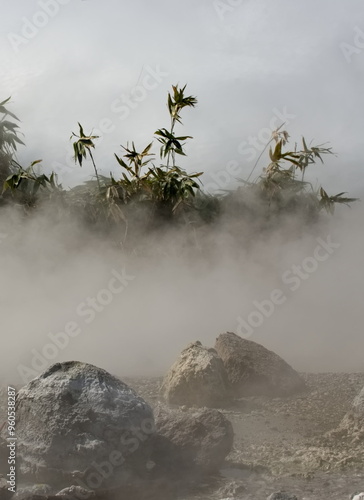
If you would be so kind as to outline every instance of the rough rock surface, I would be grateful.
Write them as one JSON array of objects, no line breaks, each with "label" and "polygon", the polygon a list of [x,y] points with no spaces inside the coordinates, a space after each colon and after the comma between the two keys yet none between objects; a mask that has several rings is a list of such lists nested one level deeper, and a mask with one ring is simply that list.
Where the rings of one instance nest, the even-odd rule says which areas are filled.
[{"label": "rough rock surface", "polygon": [[344,417],[341,422],[338,428],[328,433],[328,437],[340,437],[344,439],[348,439],[355,444],[364,443],[364,387],[361,391],[354,399],[350,409]]},{"label": "rough rock surface", "polygon": [[279,356],[261,345],[249,340],[244,339],[233,333],[227,332],[219,336],[216,341],[215,347],[216,351],[222,360],[226,370],[231,388],[235,397],[241,397],[254,395],[287,396],[297,393],[305,389],[305,383],[299,374]]},{"label": "rough rock surface", "polygon": [[[234,448],[218,473],[208,477],[197,477],[192,491],[181,494],[181,482],[186,483],[186,475],[182,474],[167,481],[168,475],[162,474],[165,483],[158,482],[154,489],[156,495],[152,496],[153,486],[149,480],[138,488],[146,492],[146,496],[131,494],[116,494],[107,500],[119,500],[123,498],[135,500],[173,500],[177,498],[187,500],[220,500],[230,498],[249,500],[266,499],[272,492],[285,491],[301,500],[324,500],[350,500],[364,490],[364,450],[363,441],[355,442],[345,439],[339,434],[328,439],[326,434],[329,430],[336,429],[344,417],[352,407],[353,401],[364,387],[364,372],[348,373],[329,373],[301,374],[308,388],[305,392],[286,398],[273,398],[265,396],[243,398],[237,404],[221,411],[232,423],[235,433]],[[122,379],[153,406],[158,406],[161,377],[147,378]],[[6,500],[6,480],[3,491],[0,478],[0,500]],[[0,400],[0,414],[5,420],[4,405],[6,400]],[[95,500],[106,500],[98,494]],[[50,500],[39,496],[35,500]],[[174,490],[170,494],[171,483]],[[201,486],[197,490],[196,482]],[[60,497],[50,498],[56,500]]]},{"label": "rough rock surface", "polygon": [[96,490],[107,485],[108,488],[122,484],[129,478],[146,472],[146,463],[149,458],[151,437],[154,431],[154,419],[152,410],[149,405],[130,388],[118,379],[107,372],[92,365],[72,361],[55,364],[20,390],[17,396],[17,456],[19,471],[23,480],[33,483],[48,483],[59,489],[74,485]]},{"label": "rough rock surface", "polygon": [[91,490],[87,490],[79,486],[72,486],[62,490],[55,495],[57,497],[61,497],[61,500],[87,499],[90,499],[95,497],[95,493]]},{"label": "rough rock surface", "polygon": [[227,376],[222,360],[218,356],[215,350],[204,346],[198,341],[190,344],[187,348],[183,350],[180,356],[170,369],[165,378],[162,385],[161,391],[165,399],[168,403],[182,405],[202,407],[214,407],[224,406],[229,399],[227,387],[228,383]]},{"label": "rough rock surface", "polygon": [[52,490],[51,485],[40,484],[35,485],[17,488],[15,495],[13,496],[14,500],[27,500],[34,497],[46,497],[51,496]]},{"label": "rough rock surface", "polygon": [[269,496],[267,500],[298,500],[296,496],[294,495],[290,495],[285,492],[276,492],[278,493],[273,493],[270,495]]},{"label": "rough rock surface", "polygon": [[155,412],[156,424],[156,432],[153,456],[153,460],[159,466],[169,471],[176,471],[180,475],[186,472],[209,473],[218,471],[232,448],[234,435],[231,423],[222,413],[217,410],[205,408],[192,412],[168,409],[160,406]]},{"label": "rough rock surface", "polygon": [[362,427],[362,428],[364,432],[364,386],[363,388],[356,398],[354,399],[351,411],[352,411],[353,416],[357,423],[357,425]]}]

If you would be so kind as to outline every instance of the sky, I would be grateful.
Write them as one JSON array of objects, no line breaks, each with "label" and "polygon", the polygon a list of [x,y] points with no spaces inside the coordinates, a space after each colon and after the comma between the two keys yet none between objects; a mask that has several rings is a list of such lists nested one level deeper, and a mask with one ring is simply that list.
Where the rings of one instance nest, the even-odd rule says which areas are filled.
[{"label": "sky", "polygon": [[[11,95],[10,110],[20,117],[25,147],[19,148],[18,159],[24,167],[41,158],[45,172],[55,171],[65,188],[92,178],[93,170],[89,160],[81,168],[72,161],[71,131],[78,133],[78,121],[86,132],[98,135],[94,157],[101,174],[121,174],[113,153],[122,154],[121,146],[134,141],[138,150],[150,143],[157,129],[170,126],[166,100],[172,84],[187,85],[186,92],[198,98],[197,108],[184,110],[177,133],[194,136],[186,145],[187,157],[180,158],[180,166],[190,172],[203,171],[203,186],[210,191],[233,188],[238,179],[247,179],[276,126],[289,131],[291,148],[304,137],[313,144],[329,143],[338,156],[328,156],[324,165],[312,166],[306,177],[316,189],[322,184],[330,195],[347,190],[351,196],[364,197],[363,142],[364,9],[360,0],[307,0],[303,1],[273,0],[132,0],[0,0],[1,11],[0,30],[0,102]],[[161,374],[186,344],[198,339],[211,346],[216,335],[228,329],[238,331],[238,318],[245,318],[278,287],[283,287],[280,276],[312,255],[318,242],[306,234],[298,242],[284,239],[261,244],[259,239],[241,268],[224,248],[216,266],[202,270],[175,261],[142,270],[128,262],[127,273],[137,276],[134,283],[89,328],[60,353],[60,359],[78,358],[119,372],[122,362],[126,371],[132,373],[134,363]],[[76,306],[105,286],[124,265],[119,254],[99,246],[78,228],[63,230],[47,219],[32,220],[22,231],[23,217],[5,213],[0,224],[8,223],[0,236],[8,236],[2,243],[1,273],[4,285],[0,291],[0,303],[7,307],[3,327],[15,345],[0,374],[13,375],[19,362],[29,365],[33,350],[46,347],[50,333],[55,334],[76,317]],[[301,289],[287,297],[287,303],[251,337],[278,352],[299,370],[362,370],[363,337],[362,332],[362,203],[351,211],[345,207],[337,222],[325,223],[319,236],[341,245],[309,280],[303,280]],[[211,246],[213,251],[230,244],[219,233]],[[255,169],[253,178],[259,175],[268,160],[266,151]],[[159,163],[157,142],[154,138],[155,163]],[[121,346],[109,352],[116,338]],[[155,311],[166,309],[168,314],[156,315]]]},{"label": "sky", "polygon": [[[166,98],[172,84],[187,85],[186,92],[198,98],[198,107],[185,110],[179,133],[193,136],[186,146],[187,156],[179,164],[188,171],[204,171],[203,182],[208,191],[229,188],[236,184],[236,178],[247,178],[266,142],[271,130],[285,122],[284,128],[290,133],[292,147],[304,137],[313,144],[329,142],[338,157],[328,157],[324,166],[312,167],[309,179],[315,188],[324,185],[330,193],[345,191],[357,196],[364,189],[362,136],[364,123],[362,82],[364,71],[364,11],[360,0],[309,0],[292,2],[288,0],[186,0],[182,3],[175,0],[137,0],[121,2],[117,0],[0,0],[3,10],[0,26],[0,100],[12,96],[11,110],[19,116],[26,146],[19,153],[19,160],[25,166],[41,158],[45,172],[55,171],[65,188],[92,178],[92,165],[86,162],[81,171],[72,160],[71,132],[78,132],[77,122],[81,122],[86,132],[101,136],[96,142],[95,161],[104,175],[121,173],[113,154],[121,154],[122,146],[134,140],[137,148],[142,149],[151,141],[156,130],[169,125]],[[264,154],[254,172],[257,177],[269,160]],[[159,163],[157,142],[154,137],[156,159]],[[232,161],[236,167],[233,172],[228,168]]]}]

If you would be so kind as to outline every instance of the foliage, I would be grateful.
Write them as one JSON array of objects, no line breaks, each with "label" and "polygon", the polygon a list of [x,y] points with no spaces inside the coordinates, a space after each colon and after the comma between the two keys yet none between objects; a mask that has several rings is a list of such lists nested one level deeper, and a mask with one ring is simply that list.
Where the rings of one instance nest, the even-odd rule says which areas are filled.
[{"label": "foliage", "polygon": [[[9,103],[11,98],[10,97],[0,103],[0,182],[3,182],[18,165],[15,159],[15,153],[16,155],[18,145],[24,145],[23,141],[19,138],[18,130],[20,126],[15,122],[19,120],[16,115],[9,111],[5,105]],[[16,121],[9,120],[9,117]]]},{"label": "foliage", "polygon": [[[309,165],[314,165],[319,160],[323,164],[323,155],[333,155],[332,148],[325,147],[325,144],[308,147],[304,137],[302,137],[302,148],[298,150],[296,145],[295,150],[283,152],[283,148],[288,142],[289,134],[285,131],[281,131],[281,126],[274,131],[268,145],[274,140],[275,144],[274,150],[271,146],[269,150],[270,164],[263,169],[263,173],[258,179],[256,184],[265,198],[272,207],[273,204],[275,209],[281,209],[286,210],[294,205],[301,207],[306,206],[310,213],[314,210],[320,211],[323,207],[328,213],[333,213],[335,203],[348,204],[357,200],[356,198],[345,198],[341,196],[346,193],[340,193],[334,196],[329,196],[322,187],[315,193],[312,186],[309,182],[304,181],[306,170]],[[298,173],[302,175],[298,179]]]},{"label": "foliage", "polygon": [[183,148],[184,145],[181,141],[193,138],[190,136],[184,136],[176,137],[174,133],[174,129],[177,122],[182,124],[180,113],[184,107],[195,107],[197,103],[197,99],[193,96],[185,96],[184,93],[186,85],[180,89],[176,86],[172,86],[173,92],[173,96],[168,92],[168,96],[167,104],[170,116],[171,126],[169,132],[166,128],[158,129],[154,134],[158,136],[158,140],[162,145],[160,151],[161,158],[167,158],[167,167],[169,166],[171,158],[173,166],[174,168],[176,165],[176,154],[185,156]]},{"label": "foliage", "polygon": [[72,132],[71,139],[75,136],[78,140],[73,143],[74,155],[75,162],[79,162],[81,168],[84,157],[85,159],[88,153],[91,159],[94,168],[98,186],[100,190],[101,189],[99,177],[97,169],[94,160],[91,149],[95,147],[93,140],[99,137],[98,136],[88,135],[88,136],[84,134],[83,128],[79,122],[79,136]]},{"label": "foliage", "polygon": [[353,198],[343,197],[343,195],[347,193],[343,192],[333,196],[329,196],[321,186],[320,190],[320,194],[321,198],[319,202],[320,207],[325,209],[328,213],[333,214],[334,212],[335,204],[344,204],[348,206],[353,202],[358,201],[358,198]]},{"label": "foliage", "polygon": [[[27,207],[36,207],[41,200],[61,199],[71,212],[94,226],[121,230],[123,243],[135,225],[139,213],[144,227],[158,227],[161,219],[190,225],[212,223],[221,220],[222,213],[229,212],[237,220],[253,220],[260,229],[287,214],[304,216],[299,220],[315,221],[322,208],[332,215],[335,204],[349,204],[357,199],[344,196],[344,192],[331,196],[321,187],[316,191],[306,179],[307,167],[323,162],[324,156],[335,154],[325,144],[315,145],[308,144],[303,137],[301,148],[288,149],[289,135],[281,126],[276,128],[246,180],[240,179],[243,185],[225,195],[206,195],[198,181],[203,172],[189,173],[177,164],[177,158],[182,159],[186,156],[185,145],[192,136],[176,134],[177,124],[182,125],[182,109],[193,108],[198,104],[195,96],[185,94],[186,86],[173,85],[167,97],[167,107],[170,119],[170,127],[157,129],[154,134],[160,146],[159,152],[160,164],[156,165],[156,155],[152,152],[153,140],[142,149],[137,148],[134,142],[122,147],[123,153],[114,155],[121,172],[119,176],[104,176],[99,174],[93,157],[96,135],[86,134],[80,122],[78,135],[72,132],[74,160],[81,167],[87,157],[91,158],[96,178],[66,191],[58,184],[56,174],[47,175],[36,171],[41,160],[34,161],[26,170],[15,161],[16,148],[24,143],[19,139],[17,117],[6,108],[9,98],[0,103],[0,171],[3,189],[8,198]],[[269,163],[258,178],[252,181],[250,179],[263,155],[268,149]]]},{"label": "foliage", "polygon": [[173,96],[168,92],[167,106],[170,114],[171,126],[170,130],[163,128],[154,132],[158,140],[162,145],[160,149],[160,157],[162,161],[167,158],[167,164],[158,167],[151,163],[154,154],[150,153],[153,143],[148,144],[141,152],[137,151],[133,141],[132,146],[122,147],[126,153],[121,157],[115,154],[116,160],[125,172],[122,172],[122,178],[118,181],[112,179],[113,199],[117,196],[125,203],[137,200],[152,203],[159,214],[166,218],[173,217],[179,207],[195,196],[195,190],[199,190],[199,186],[195,179],[203,173],[188,174],[185,170],[176,165],[176,154],[185,156],[182,141],[193,137],[189,136],[175,136],[174,129],[177,122],[181,123],[181,110],[186,107],[194,107],[197,103],[197,99],[192,96],[184,96],[185,86],[180,90],[177,85],[173,87]]},{"label": "foliage", "polygon": [[38,200],[38,192],[42,190],[42,198],[52,199],[61,195],[63,191],[62,186],[58,184],[56,175],[53,171],[49,177],[44,174],[37,174],[34,169],[35,165],[39,164],[41,160],[34,161],[26,170],[19,166],[19,167],[17,172],[8,176],[3,185],[3,193],[9,190],[12,194],[13,198],[19,201],[29,207],[34,206]]}]

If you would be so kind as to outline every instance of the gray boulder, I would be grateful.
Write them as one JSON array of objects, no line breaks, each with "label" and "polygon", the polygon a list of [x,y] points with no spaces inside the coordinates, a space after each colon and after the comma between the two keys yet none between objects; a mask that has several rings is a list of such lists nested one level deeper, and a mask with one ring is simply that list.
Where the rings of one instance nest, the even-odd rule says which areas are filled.
[{"label": "gray boulder", "polygon": [[215,350],[222,360],[226,370],[230,386],[234,396],[238,397],[262,395],[269,395],[278,397],[291,395],[299,392],[305,389],[305,383],[299,374],[279,356],[261,345],[250,340],[244,339],[233,333],[227,332],[219,336],[216,341]]},{"label": "gray boulder", "polygon": [[189,344],[182,352],[180,356],[170,369],[165,377],[161,388],[161,392],[166,401],[171,404],[204,407],[209,407],[224,406],[229,398],[227,387],[228,383],[226,371],[222,362],[215,350],[203,346],[200,341]]},{"label": "gray boulder", "polygon": [[212,473],[218,471],[232,448],[234,435],[232,426],[229,420],[218,410],[205,408],[190,412],[158,407],[155,413],[156,423],[156,434],[154,438],[154,448],[152,459],[166,474],[175,472],[181,477],[190,474]]},{"label": "gray boulder", "polygon": [[55,364],[20,390],[17,397],[17,447],[18,473],[22,481],[33,483],[47,483],[57,490],[73,485],[95,491],[104,488],[118,487],[134,477],[142,477],[146,472],[146,467],[150,454],[151,437],[154,432],[154,419],[152,410],[149,405],[130,388],[117,378],[105,371],[92,365],[72,361]]}]

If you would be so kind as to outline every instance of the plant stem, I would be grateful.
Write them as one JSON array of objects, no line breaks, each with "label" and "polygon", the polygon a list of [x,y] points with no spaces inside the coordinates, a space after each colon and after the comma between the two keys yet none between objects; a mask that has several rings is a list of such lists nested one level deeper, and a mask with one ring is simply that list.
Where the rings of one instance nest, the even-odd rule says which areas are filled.
[{"label": "plant stem", "polygon": [[[167,169],[169,168],[169,164],[171,155],[172,155],[173,165],[174,168],[175,164],[175,156],[172,151],[169,151],[167,159]],[[175,119],[171,116],[171,134],[173,134],[174,130],[175,123]]]},{"label": "plant stem", "polygon": [[101,187],[97,170],[92,153],[90,149],[89,150],[90,158],[91,158],[94,168],[96,176],[98,187],[98,188],[101,193]]},{"label": "plant stem", "polygon": [[249,180],[255,169],[258,164],[259,161],[269,145],[272,141],[273,139],[272,137],[267,143],[264,148],[261,152],[254,165],[246,181],[250,181]]}]

